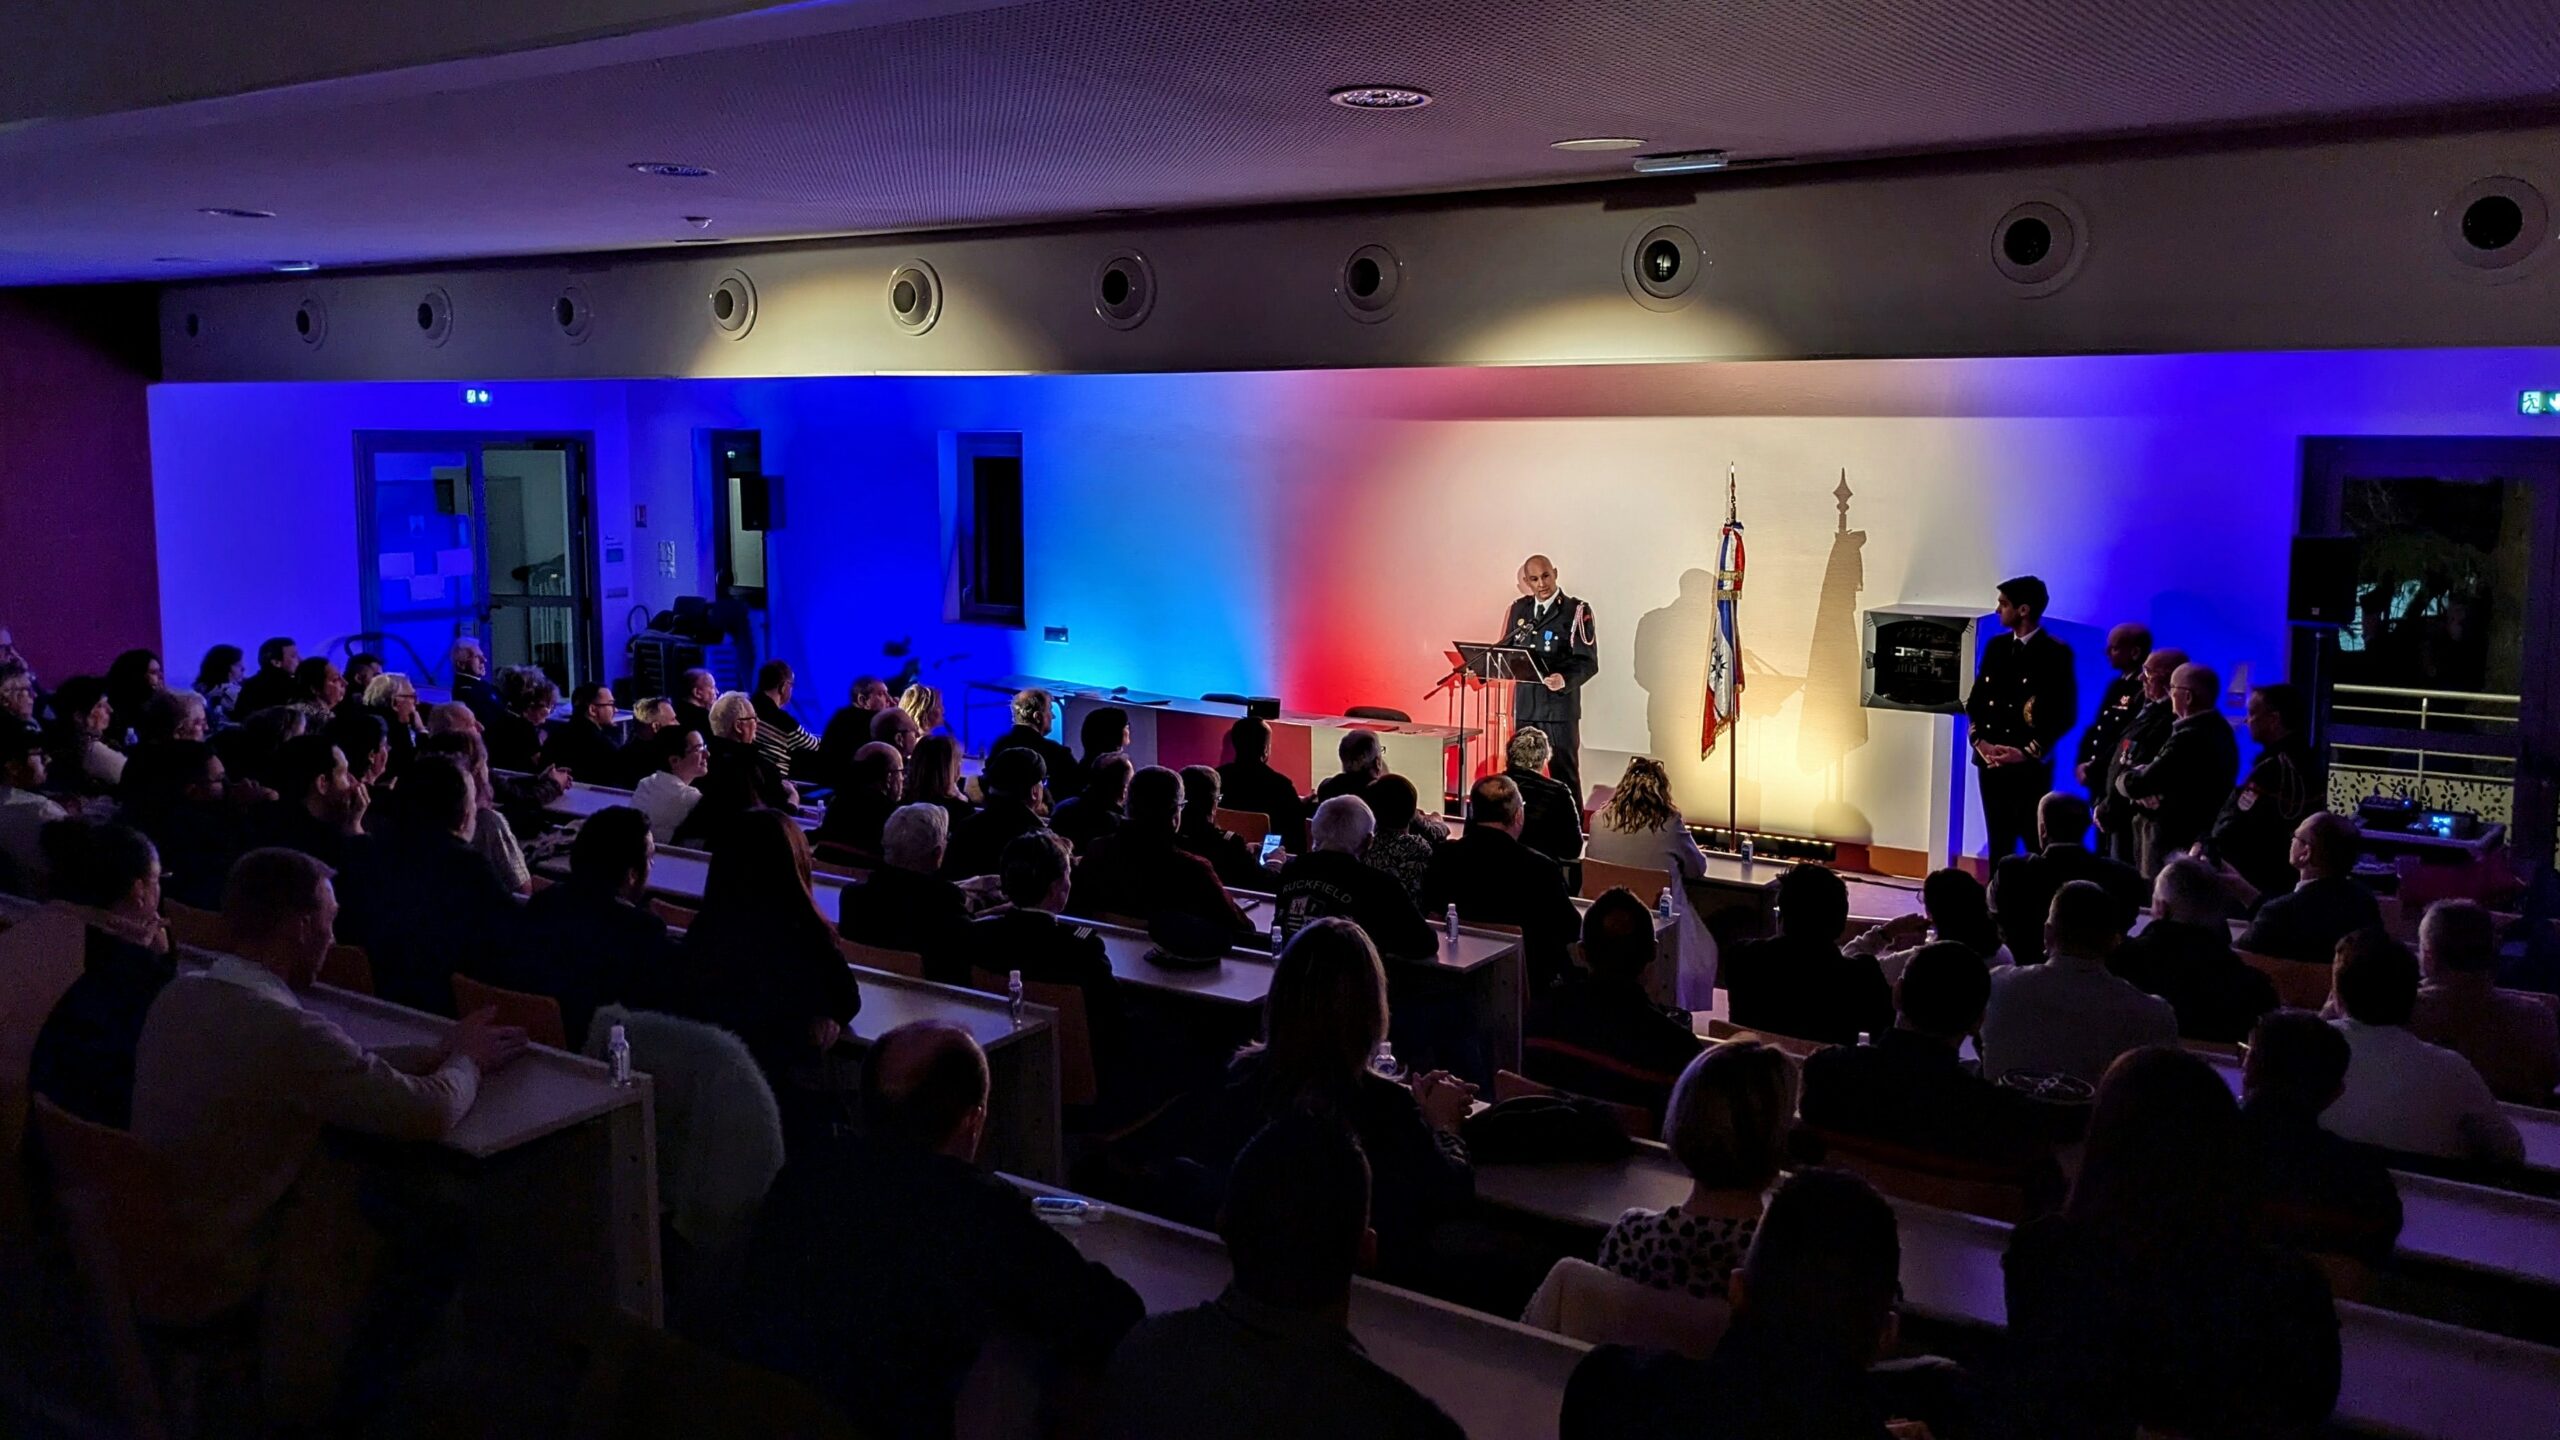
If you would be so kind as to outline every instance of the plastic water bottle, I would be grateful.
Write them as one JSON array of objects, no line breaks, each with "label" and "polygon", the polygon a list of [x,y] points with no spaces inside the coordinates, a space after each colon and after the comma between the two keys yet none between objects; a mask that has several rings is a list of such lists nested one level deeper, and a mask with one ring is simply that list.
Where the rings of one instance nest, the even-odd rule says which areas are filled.
[{"label": "plastic water bottle", "polygon": [[1052,1225],[1077,1226],[1097,1222],[1107,1217],[1109,1209],[1103,1203],[1079,1197],[1061,1196],[1039,1196],[1033,1200],[1035,1215]]},{"label": "plastic water bottle", "polygon": [[1672,890],[1667,886],[1660,891],[1655,912],[1658,917],[1667,919],[1673,916],[1675,903]]},{"label": "plastic water bottle", "polygon": [[1754,846],[1750,837],[1746,835],[1740,839],[1738,852],[1740,861],[1745,868],[1750,867],[1754,861]]},{"label": "plastic water bottle", "polygon": [[1444,927],[1445,935],[1448,941],[1454,944],[1460,937],[1460,919],[1458,907],[1452,902],[1446,907]]},{"label": "plastic water bottle", "polygon": [[1282,915],[1276,901],[1269,931],[1269,942],[1272,953],[1276,956],[1284,947],[1286,939]]},{"label": "plastic water bottle", "polygon": [[616,1024],[609,1028],[607,1055],[612,1084],[617,1087],[629,1087],[633,1082],[631,1048],[624,1025]]},{"label": "plastic water bottle", "polygon": [[1018,1029],[1023,1022],[1025,1003],[1025,983],[1021,970],[1015,969],[1009,972],[1007,987],[1007,1005],[1009,1018],[1013,1026]]},{"label": "plastic water bottle", "polygon": [[1403,1068],[1394,1053],[1391,1044],[1381,1041],[1373,1058],[1372,1070],[1381,1077],[1393,1081],[1400,1081],[1404,1075]]}]

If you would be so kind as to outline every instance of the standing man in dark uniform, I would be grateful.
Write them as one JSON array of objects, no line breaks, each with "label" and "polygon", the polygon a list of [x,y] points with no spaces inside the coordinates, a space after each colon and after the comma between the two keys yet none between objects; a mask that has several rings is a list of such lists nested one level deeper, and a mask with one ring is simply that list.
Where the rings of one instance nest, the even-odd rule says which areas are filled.
[{"label": "standing man in dark uniform", "polygon": [[2158,648],[2145,657],[2138,672],[2142,703],[2090,776],[2094,818],[2099,834],[2098,852],[2129,866],[2138,866],[2141,853],[2134,820],[2139,809],[2117,786],[2124,775],[2155,758],[2165,743],[2176,716],[2170,701],[2170,683],[2176,669],[2188,662],[2184,651]]},{"label": "standing man in dark uniform", "polygon": [[2291,835],[2301,822],[2326,805],[2326,771],[2305,736],[2309,726],[2306,695],[2289,682],[2256,687],[2247,703],[2247,730],[2260,747],[2256,760],[2217,814],[2205,842],[2209,855],[2229,866],[2262,895],[2288,894],[2301,879],[2290,862]]},{"label": "standing man in dark uniform", "polygon": [[1542,685],[1521,684],[1515,689],[1514,725],[1542,729],[1552,746],[1548,775],[1573,793],[1577,814],[1588,798],[1579,776],[1580,691],[1599,670],[1593,621],[1587,604],[1560,591],[1556,569],[1548,557],[1535,554],[1522,563],[1518,579],[1525,592],[1508,610],[1503,633],[1505,643],[1531,652],[1546,677]]},{"label": "standing man in dark uniform", "polygon": [[2107,635],[2105,652],[2111,668],[2118,673],[2109,682],[2080,740],[2075,778],[2095,797],[2105,783],[2116,744],[2146,703],[2141,666],[2153,646],[2149,627],[2135,622],[2116,625]]},{"label": "standing man in dark uniform", "polygon": [[1966,708],[1992,861],[2037,846],[2036,808],[2053,781],[2053,748],[2075,723],[2076,683],[2071,650],[2041,628],[2049,591],[2039,578],[2025,575],[2000,584],[1995,615],[2008,633],[1993,637],[1985,648]]}]

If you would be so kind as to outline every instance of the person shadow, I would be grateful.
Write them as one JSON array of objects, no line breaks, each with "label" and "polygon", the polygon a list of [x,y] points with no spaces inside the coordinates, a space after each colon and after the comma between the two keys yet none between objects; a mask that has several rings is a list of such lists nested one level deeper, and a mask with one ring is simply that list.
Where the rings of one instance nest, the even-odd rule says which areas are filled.
[{"label": "person shadow", "polygon": [[[1723,825],[1728,810],[1728,789],[1734,774],[1722,749],[1731,739],[1719,736],[1718,753],[1700,756],[1707,708],[1706,662],[1716,632],[1714,572],[1695,567],[1681,574],[1678,598],[1641,616],[1634,635],[1633,671],[1638,684],[1647,694],[1648,753],[1664,763],[1693,823]],[[1745,586],[1743,719],[1752,744],[1774,733],[1768,724],[1802,684],[1801,678],[1776,672],[1748,645],[1750,592]],[[1743,825],[1757,824],[1761,792],[1753,763],[1746,759],[1731,804]]]}]

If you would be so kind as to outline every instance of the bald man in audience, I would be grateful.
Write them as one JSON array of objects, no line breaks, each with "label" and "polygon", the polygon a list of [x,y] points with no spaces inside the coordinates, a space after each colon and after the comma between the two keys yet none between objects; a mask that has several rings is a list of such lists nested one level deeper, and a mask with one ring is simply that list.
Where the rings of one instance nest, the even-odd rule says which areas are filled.
[{"label": "bald man in audience", "polygon": [[904,756],[911,758],[917,743],[922,737],[921,727],[913,715],[900,707],[892,706],[877,713],[870,724],[873,741],[891,744]]},{"label": "bald man in audience", "polygon": [[2047,960],[2041,965],[2007,967],[1995,973],[1979,1037],[1983,1074],[1996,1079],[2013,1071],[2074,1077],[2094,1087],[2119,1055],[2142,1046],[2178,1042],[2178,1018],[2173,1006],[2109,972],[2108,960],[2125,938],[2124,918],[2118,904],[2093,882],[2072,881],[2055,892],[2046,929]]},{"label": "bald man in audience", "polygon": [[2300,878],[2292,889],[2260,899],[2252,923],[2238,941],[2240,949],[2273,957],[2322,964],[2330,963],[2341,938],[2381,923],[2380,909],[2372,892],[2353,876],[2354,867],[2362,849],[2362,834],[2350,818],[2324,810],[2305,819],[2295,830],[2288,857]]},{"label": "bald man in audience", "polygon": [[1988,895],[2003,939],[2017,965],[2039,964],[2044,955],[2044,930],[2053,894],[2064,884],[2082,879],[2096,884],[2118,903],[2127,930],[2149,897],[2150,887],[2133,865],[2092,851],[2083,843],[2091,828],[2091,807],[2079,796],[2050,791],[2038,804],[2039,850],[2031,855],[2002,857],[1994,872]]},{"label": "bald man in audience", "polygon": [[1139,1294],[1105,1267],[1084,1261],[1065,1237],[1038,1219],[1026,1194],[974,1164],[988,1118],[990,1080],[986,1057],[966,1030],[930,1020],[895,1028],[877,1038],[863,1058],[859,1137],[794,1153],[771,1189],[756,1224],[746,1279],[747,1357],[809,1385],[882,1440],[941,1440],[953,1433],[955,1400],[987,1340],[998,1333],[1035,1347],[1048,1362],[1092,1375],[1145,1312]]},{"label": "bald man in audience", "polygon": [[2425,1042],[2409,1028],[2419,992],[2419,965],[2408,949],[2376,928],[2357,932],[2338,943],[2333,969],[2333,998],[2343,1017],[2336,1021],[2352,1052],[2340,1098],[2322,1115],[2323,1126],[2346,1139],[2392,1151],[2505,1165],[2520,1163],[2525,1153],[2520,1133],[2473,1065],[2454,1051]]},{"label": "bald man in audience", "polygon": [[1569,968],[1568,949],[1578,937],[1580,922],[1556,863],[1521,843],[1526,819],[1521,790],[1509,777],[1497,775],[1480,780],[1471,789],[1467,827],[1460,837],[1435,849],[1424,879],[1422,900],[1426,912],[1436,914],[1454,903],[1462,920],[1520,926],[1530,988],[1534,991],[1551,985]]},{"label": "bald man in audience", "polygon": [[876,741],[864,744],[854,753],[831,795],[823,819],[813,838],[819,842],[842,846],[866,856],[880,854],[884,827],[897,806],[903,789],[906,758],[895,745]]},{"label": "bald man in audience", "polygon": [[2139,846],[2139,868],[2146,877],[2155,876],[2169,860],[2204,838],[2234,786],[2239,766],[2237,744],[2228,720],[2218,710],[2220,678],[2208,667],[2190,663],[2179,667],[2171,677],[2170,702],[2175,717],[2161,749],[2149,761],[2129,767],[2115,778],[2117,792],[2135,806],[2134,826]]},{"label": "bald man in audience", "polygon": [[2464,1056],[2502,1100],[2548,1107],[2553,1103],[2555,1085],[2560,1085],[2560,1018],[2540,998],[2497,988],[2498,936],[2494,918],[2486,908],[2471,900],[2446,900],[2430,905],[2421,923],[2419,955],[2423,979],[2409,1028],[2421,1038]]},{"label": "bald man in audience", "polygon": [[1233,1280],[1215,1301],[1149,1319],[1132,1331],[1114,1355],[1107,1375],[1100,1434],[1114,1440],[1465,1440],[1462,1428],[1411,1386],[1370,1359],[1348,1327],[1354,1273],[1374,1265],[1377,1235],[1369,1227],[1371,1171],[1356,1139],[1340,1123],[1303,1115],[1279,1119],[1248,1142],[1234,1162],[1218,1222]]},{"label": "bald man in audience", "polygon": [[1181,776],[1168,768],[1152,766],[1137,771],[1129,786],[1126,822],[1117,830],[1094,840],[1075,866],[1070,911],[1081,916],[1122,915],[1148,923],[1167,912],[1191,916],[1235,939],[1255,935],[1258,927],[1227,892],[1211,862],[1182,848],[1178,832],[1184,798]]},{"label": "bald man in audience", "polygon": [[1365,799],[1367,788],[1388,772],[1388,763],[1382,739],[1375,731],[1362,729],[1345,731],[1337,746],[1339,772],[1320,783],[1315,794],[1317,804],[1342,795]]}]

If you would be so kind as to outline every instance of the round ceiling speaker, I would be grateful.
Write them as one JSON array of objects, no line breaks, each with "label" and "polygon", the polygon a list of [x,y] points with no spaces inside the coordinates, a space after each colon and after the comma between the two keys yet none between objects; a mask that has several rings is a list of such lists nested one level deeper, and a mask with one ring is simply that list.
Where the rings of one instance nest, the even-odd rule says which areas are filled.
[{"label": "round ceiling speaker", "polygon": [[589,299],[580,286],[565,287],[552,302],[552,321],[563,338],[574,344],[583,343],[593,333],[595,318]]},{"label": "round ceiling speaker", "polygon": [[1402,264],[1393,250],[1383,244],[1370,244],[1355,250],[1342,264],[1334,289],[1337,300],[1353,318],[1367,324],[1382,321],[1392,315],[1401,293]]},{"label": "round ceiling speaker", "polygon": [[1622,255],[1622,276],[1633,299],[1647,308],[1666,312],[1684,307],[1695,299],[1697,286],[1707,263],[1695,237],[1684,226],[1659,222],[1633,234]]},{"label": "round ceiling speaker", "polygon": [[450,297],[441,287],[427,290],[415,305],[414,318],[420,337],[430,346],[442,346],[450,337],[452,326],[452,309]]},{"label": "round ceiling speaker", "polygon": [[2087,252],[2088,228],[2075,203],[2057,195],[2041,195],[2015,204],[2001,214],[1991,229],[1990,259],[1996,271],[2029,299],[2051,294],[2072,282]]},{"label": "round ceiling speaker", "polygon": [[913,335],[925,334],[937,323],[942,307],[943,293],[937,274],[929,264],[919,259],[904,263],[892,271],[885,292],[885,298],[892,323],[901,331]]},{"label": "round ceiling speaker", "polygon": [[715,331],[732,340],[743,338],[753,327],[756,316],[757,296],[752,280],[743,272],[734,270],[722,275],[706,298],[707,312]]},{"label": "round ceiling speaker", "polygon": [[1105,258],[1094,273],[1093,307],[1098,317],[1117,330],[1135,329],[1148,318],[1155,300],[1156,287],[1151,265],[1143,254],[1133,251],[1122,251]]},{"label": "round ceiling speaker", "polygon": [[328,318],[326,306],[317,296],[307,296],[300,300],[292,318],[292,323],[295,331],[304,344],[315,349],[325,344],[328,330]]},{"label": "round ceiling speaker", "polygon": [[2553,215],[2544,194],[2535,184],[2509,174],[2475,180],[2434,213],[2440,238],[2457,264],[2477,277],[2499,282],[2527,274],[2526,264],[2549,250]]}]

